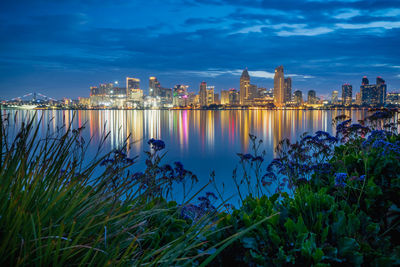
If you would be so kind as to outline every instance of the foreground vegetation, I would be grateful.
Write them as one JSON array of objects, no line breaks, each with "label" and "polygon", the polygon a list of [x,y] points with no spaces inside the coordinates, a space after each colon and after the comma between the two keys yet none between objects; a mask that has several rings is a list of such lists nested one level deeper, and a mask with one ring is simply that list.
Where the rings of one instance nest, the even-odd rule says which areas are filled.
[{"label": "foreground vegetation", "polygon": [[[39,137],[39,128],[34,126],[34,118],[22,124],[18,133],[12,136],[12,118],[6,117],[1,118],[0,146],[0,260],[3,265],[49,265],[53,266],[76,265],[212,265],[235,266],[239,265],[260,266],[389,266],[400,265],[400,137],[398,133],[397,112],[389,110],[376,112],[358,124],[352,124],[344,115],[335,118],[337,136],[320,131],[312,135],[305,135],[294,144],[284,139],[276,149],[277,158],[269,164],[263,160],[262,141],[251,135],[253,154],[238,154],[239,162],[233,172],[233,183],[236,187],[240,204],[236,206],[229,205],[216,185],[213,192],[195,192],[189,190],[198,178],[177,161],[173,165],[163,164],[165,143],[160,140],[149,140],[145,171],[137,172],[135,165],[137,159],[127,157],[123,148],[102,155],[100,143],[98,154],[89,161],[86,151],[91,142],[85,143],[81,136],[82,129],[73,130],[68,126],[43,138]],[[183,203],[172,202],[175,186],[182,186],[184,195]]]}]

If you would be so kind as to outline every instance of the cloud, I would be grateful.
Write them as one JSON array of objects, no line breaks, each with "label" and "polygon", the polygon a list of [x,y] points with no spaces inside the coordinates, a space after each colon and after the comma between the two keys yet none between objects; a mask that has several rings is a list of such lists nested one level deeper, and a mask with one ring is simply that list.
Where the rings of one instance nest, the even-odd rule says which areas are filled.
[{"label": "cloud", "polygon": [[341,19],[347,20],[361,15],[363,13],[360,10],[356,9],[340,9],[342,10],[338,10],[336,15],[332,16],[332,17],[336,19],[343,20]]},{"label": "cloud", "polygon": [[334,31],[334,29],[325,27],[317,27],[315,28],[301,28],[290,30],[285,30],[279,31],[276,33],[277,35],[282,37],[297,36],[316,36],[318,35],[330,33]]},{"label": "cloud", "polygon": [[370,16],[377,17],[395,17],[400,16],[400,8],[389,8],[387,9],[383,9],[371,12],[370,15]]},{"label": "cloud", "polygon": [[339,28],[346,29],[350,29],[354,30],[359,29],[381,28],[388,30],[396,28],[400,28],[400,21],[377,21],[373,22],[356,24],[346,23],[342,23],[334,24]]},{"label": "cloud", "polygon": [[[242,74],[243,70],[239,69],[231,70],[226,70],[208,69],[210,70],[198,71],[183,71],[183,73],[189,75],[193,75],[201,77],[206,77],[215,78],[219,76],[226,75],[239,76]],[[265,71],[261,70],[257,70],[253,71],[249,70],[249,74],[251,78],[255,78],[274,79],[274,73],[272,72]],[[285,76],[294,78],[305,79],[309,79],[314,78],[316,77],[310,75],[292,74],[286,74]]]}]

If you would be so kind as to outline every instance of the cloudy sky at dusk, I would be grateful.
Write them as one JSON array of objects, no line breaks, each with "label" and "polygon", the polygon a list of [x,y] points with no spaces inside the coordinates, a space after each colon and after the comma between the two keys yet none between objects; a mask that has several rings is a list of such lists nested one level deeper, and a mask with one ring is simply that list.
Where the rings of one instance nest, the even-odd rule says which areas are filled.
[{"label": "cloudy sky at dusk", "polygon": [[7,99],[36,91],[55,98],[88,96],[90,86],[104,82],[119,81],[123,83],[126,76],[141,78],[141,87],[147,92],[149,76],[157,76],[163,87],[172,87],[176,84],[188,84],[191,91],[198,91],[198,85],[203,80],[221,90],[239,86],[239,77],[242,69],[248,67],[253,83],[268,88],[272,87],[274,67],[284,65],[285,73],[293,78],[293,89],[307,90],[314,89],[321,95],[328,95],[333,90],[338,90],[343,82],[350,82],[358,93],[362,75],[367,75],[373,83],[379,74],[387,81],[389,91],[400,90],[400,1],[368,0],[281,0],[277,1],[247,0],[148,0],[144,1],[114,0],[56,0],[17,1],[1,0],[0,8],[0,99]]}]

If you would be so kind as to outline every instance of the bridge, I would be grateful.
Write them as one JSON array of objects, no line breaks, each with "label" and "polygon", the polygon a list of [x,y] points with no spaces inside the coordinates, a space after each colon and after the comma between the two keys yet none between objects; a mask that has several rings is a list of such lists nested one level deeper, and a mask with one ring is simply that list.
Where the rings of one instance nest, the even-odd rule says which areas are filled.
[{"label": "bridge", "polygon": [[36,102],[41,100],[43,101],[47,101],[51,100],[53,101],[57,101],[57,100],[51,97],[45,95],[41,93],[33,92],[31,93],[29,93],[22,96],[15,97],[11,99],[7,100],[7,102],[20,101],[31,101]]}]

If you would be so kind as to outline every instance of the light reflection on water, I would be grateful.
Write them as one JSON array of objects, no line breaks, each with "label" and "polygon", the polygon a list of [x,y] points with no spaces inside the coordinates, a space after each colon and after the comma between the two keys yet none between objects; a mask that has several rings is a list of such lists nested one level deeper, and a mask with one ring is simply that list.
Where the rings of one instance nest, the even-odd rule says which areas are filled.
[{"label": "light reflection on water", "polygon": [[[147,140],[152,138],[165,140],[168,153],[164,162],[181,161],[187,169],[191,170],[197,175],[203,184],[207,182],[209,173],[215,170],[217,180],[226,184],[231,184],[232,171],[238,161],[237,153],[249,152],[249,134],[253,134],[264,141],[263,147],[266,151],[266,162],[272,161],[274,154],[274,149],[280,140],[288,138],[294,141],[304,132],[310,133],[321,130],[335,134],[332,124],[332,118],[343,113],[351,117],[354,123],[364,118],[367,111],[359,110],[225,110],[220,111],[204,110],[175,110],[171,111],[155,110],[83,110],[79,111],[63,110],[46,110],[38,112],[36,122],[40,127],[41,133],[43,137],[48,126],[54,131],[64,124],[69,124],[73,118],[72,127],[76,129],[85,125],[84,136],[86,140],[93,136],[93,150],[97,150],[97,145],[103,136],[109,133],[104,149],[107,151],[121,146],[125,139],[129,140],[127,148],[130,156],[143,155],[143,151],[148,149]],[[11,117],[15,116],[17,124],[27,117],[31,117],[37,111],[27,111],[3,110],[3,114],[10,113]],[[143,163],[139,163],[138,168],[143,167]]]}]

